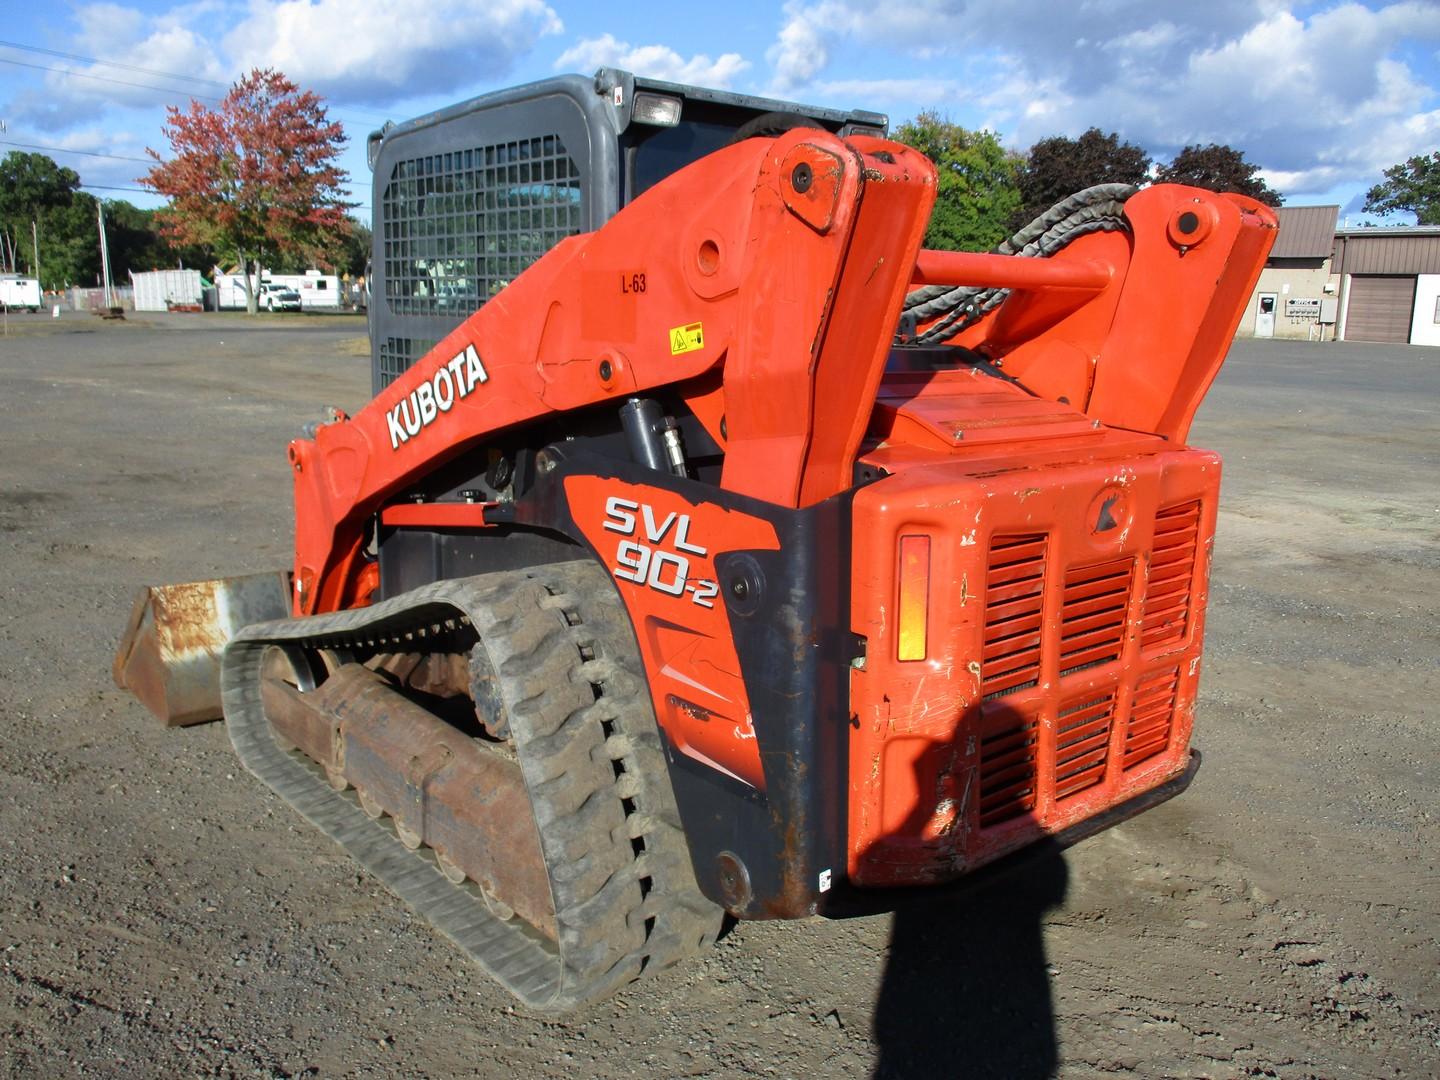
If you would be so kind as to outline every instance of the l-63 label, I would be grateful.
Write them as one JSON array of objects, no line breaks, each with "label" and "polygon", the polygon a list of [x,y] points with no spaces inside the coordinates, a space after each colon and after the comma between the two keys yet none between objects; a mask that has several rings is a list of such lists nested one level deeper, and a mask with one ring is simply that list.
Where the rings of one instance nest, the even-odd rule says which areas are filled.
[{"label": "l-63 label", "polygon": [[690,515],[671,511],[659,521],[652,506],[612,495],[606,502],[603,529],[634,539],[621,540],[616,549],[614,577],[678,597],[689,593],[695,605],[712,609],[719,585],[713,580],[691,578],[691,556],[704,557],[709,553],[706,548],[689,541]]}]

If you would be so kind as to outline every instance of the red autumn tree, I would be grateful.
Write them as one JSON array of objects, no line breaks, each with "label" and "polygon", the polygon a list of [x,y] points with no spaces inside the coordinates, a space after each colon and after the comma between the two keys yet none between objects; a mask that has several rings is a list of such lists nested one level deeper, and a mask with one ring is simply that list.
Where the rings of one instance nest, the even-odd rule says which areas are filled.
[{"label": "red autumn tree", "polygon": [[335,162],[346,140],[341,123],[329,121],[322,100],[276,71],[255,69],[235,83],[215,110],[192,100],[187,111],[171,105],[163,132],[172,147],[169,159],[147,148],[157,164],[139,181],[170,200],[161,216],[163,231],[180,241],[207,245],[223,255],[232,256],[242,269],[249,313],[257,312],[256,283],[265,262],[286,256],[318,261],[339,248],[349,229],[341,187],[349,177]]}]

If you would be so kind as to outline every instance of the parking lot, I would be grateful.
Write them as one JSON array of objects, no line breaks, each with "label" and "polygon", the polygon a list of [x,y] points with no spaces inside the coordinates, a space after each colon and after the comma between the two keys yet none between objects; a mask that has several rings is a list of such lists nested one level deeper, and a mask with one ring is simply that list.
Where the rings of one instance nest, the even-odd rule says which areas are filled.
[{"label": "parking lot", "polygon": [[561,1023],[527,1016],[420,920],[239,768],[221,724],[166,731],[110,679],[111,656],[138,586],[286,567],[290,559],[290,486],[284,444],[327,406],[362,407],[370,385],[363,322],[343,319],[139,316],[114,326],[81,316],[12,316],[0,346],[4,420],[0,427],[0,1071],[9,1076],[824,1076],[1131,1076],[1416,1077],[1440,1074],[1440,753],[1440,349],[1241,341],[1202,410],[1191,440],[1225,455],[1226,471],[1195,741],[1206,761],[1192,788],[1178,800],[973,894],[861,919],[738,926],[711,953]]}]

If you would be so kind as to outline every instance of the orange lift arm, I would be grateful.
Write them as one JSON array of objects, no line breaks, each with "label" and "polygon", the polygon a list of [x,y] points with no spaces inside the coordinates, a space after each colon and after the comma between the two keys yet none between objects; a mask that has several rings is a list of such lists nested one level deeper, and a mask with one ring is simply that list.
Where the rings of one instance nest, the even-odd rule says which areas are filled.
[{"label": "orange lift arm", "polygon": [[497,295],[353,418],[326,426],[289,446],[297,505],[295,611],[302,615],[361,603],[360,550],[367,518],[439,464],[497,433],[545,416],[690,381],[719,368],[724,382],[719,398],[694,390],[696,414],[726,451],[722,487],[791,507],[821,500],[848,485],[934,196],[934,166],[918,151],[874,139],[846,143],[820,131],[798,130],[775,139],[751,139],[710,156],[658,184],[596,232],[562,242]]},{"label": "orange lift arm", "polygon": [[[920,250],[935,193],[935,168],[922,154],[893,142],[800,129],[774,139],[751,139],[714,154],[660,182],[596,232],[565,240],[536,262],[357,414],[290,445],[297,509],[295,612],[306,614],[355,606],[369,595],[361,551],[367,519],[443,462],[502,432],[552,414],[673,386],[725,452],[721,488],[789,507],[811,506],[850,486],[905,295],[911,285],[937,282],[1010,288],[1010,301],[952,340],[987,355],[1038,396],[1068,402],[1104,423],[1182,440],[1195,408],[1223,359],[1236,306],[1247,298],[1275,233],[1274,213],[1251,200],[1168,185],[1149,188],[1126,203],[1135,234],[1084,237],[1048,260]],[[458,525],[484,525],[482,507],[446,509]]]}]

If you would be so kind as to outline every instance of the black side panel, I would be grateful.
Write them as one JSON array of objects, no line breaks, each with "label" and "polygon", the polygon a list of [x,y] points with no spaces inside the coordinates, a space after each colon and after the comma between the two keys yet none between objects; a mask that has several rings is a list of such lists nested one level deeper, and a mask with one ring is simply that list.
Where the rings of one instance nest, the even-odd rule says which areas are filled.
[{"label": "black side panel", "polygon": [[500,525],[480,531],[400,529],[382,531],[379,548],[382,600],[431,583],[492,572],[567,561],[582,557],[580,548],[567,537],[539,530]]},{"label": "black side panel", "polygon": [[[769,795],[767,828],[758,835],[724,836],[725,806],[715,804],[708,824],[720,827],[708,838],[699,820],[691,837],[692,849],[729,840],[735,853],[750,852],[747,862],[754,896],[742,912],[749,917],[798,917],[816,912],[833,884],[844,876],[847,821],[850,638],[849,627],[850,496],[843,496],[775,520],[782,550],[720,555],[716,562],[754,719]],[[704,889],[709,883],[696,856],[697,875]]]},{"label": "black side panel", "polygon": [[693,502],[709,502],[772,522],[781,544],[780,551],[728,552],[715,560],[750,704],[766,785],[764,795],[666,746],[671,776],[698,883],[707,896],[742,918],[797,918],[817,913],[844,876],[847,808],[850,659],[855,653],[849,633],[850,494],[845,494],[799,512],[722,491],[712,486],[554,445],[545,450],[555,469],[513,507],[518,520],[581,538],[564,498],[563,477],[574,473],[675,491]]}]

